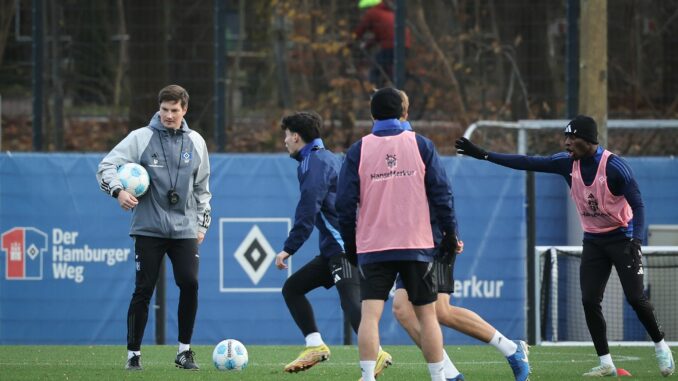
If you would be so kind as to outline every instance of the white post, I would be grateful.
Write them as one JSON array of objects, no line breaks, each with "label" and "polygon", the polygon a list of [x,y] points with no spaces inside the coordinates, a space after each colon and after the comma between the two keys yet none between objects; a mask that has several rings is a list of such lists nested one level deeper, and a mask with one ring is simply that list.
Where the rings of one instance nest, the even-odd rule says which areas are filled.
[{"label": "white post", "polygon": [[551,316],[552,338],[553,343],[558,341],[558,260],[557,251],[555,247],[550,249],[551,262],[551,292],[550,299]]}]

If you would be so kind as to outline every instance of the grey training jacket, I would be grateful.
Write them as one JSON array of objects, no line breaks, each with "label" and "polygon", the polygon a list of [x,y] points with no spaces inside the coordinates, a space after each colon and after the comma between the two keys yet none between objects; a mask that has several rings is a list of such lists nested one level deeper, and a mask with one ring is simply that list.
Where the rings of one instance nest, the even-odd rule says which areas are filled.
[{"label": "grey training jacket", "polygon": [[[130,231],[130,235],[137,235],[176,239],[197,238],[198,231],[205,233],[210,225],[210,203],[211,195],[209,188],[210,165],[205,141],[199,133],[189,129],[184,119],[180,129],[175,131],[162,126],[159,113],[155,113],[148,126],[133,131],[109,152],[98,165],[97,179],[102,190],[111,196],[113,191],[122,187],[117,175],[117,168],[126,163],[138,163],[146,169],[150,178],[150,187],[146,194],[138,198],[139,203],[133,210]],[[172,186],[181,198],[177,204],[171,205],[167,195]]]}]

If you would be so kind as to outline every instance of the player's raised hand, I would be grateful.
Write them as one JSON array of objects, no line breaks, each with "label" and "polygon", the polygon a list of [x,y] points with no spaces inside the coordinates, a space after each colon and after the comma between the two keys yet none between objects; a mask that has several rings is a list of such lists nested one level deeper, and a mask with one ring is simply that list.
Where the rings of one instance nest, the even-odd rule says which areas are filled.
[{"label": "player's raised hand", "polygon": [[473,157],[480,160],[487,160],[488,154],[485,150],[478,146],[474,144],[465,137],[462,137],[455,142],[455,146],[458,154],[462,154],[464,155]]}]

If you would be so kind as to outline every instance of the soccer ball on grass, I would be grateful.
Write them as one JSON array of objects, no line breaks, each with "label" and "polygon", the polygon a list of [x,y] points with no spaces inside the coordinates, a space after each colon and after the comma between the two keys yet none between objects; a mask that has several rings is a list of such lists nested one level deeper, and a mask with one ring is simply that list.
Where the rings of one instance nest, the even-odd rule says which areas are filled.
[{"label": "soccer ball on grass", "polygon": [[146,193],[149,187],[150,181],[148,173],[143,166],[135,163],[127,163],[117,168],[119,169],[117,171],[119,179],[121,182],[124,190],[136,197],[140,197]]},{"label": "soccer ball on grass", "polygon": [[215,367],[219,370],[237,370],[239,371],[245,369],[248,363],[248,352],[244,345],[239,341],[232,339],[222,340],[213,350],[213,360]]}]

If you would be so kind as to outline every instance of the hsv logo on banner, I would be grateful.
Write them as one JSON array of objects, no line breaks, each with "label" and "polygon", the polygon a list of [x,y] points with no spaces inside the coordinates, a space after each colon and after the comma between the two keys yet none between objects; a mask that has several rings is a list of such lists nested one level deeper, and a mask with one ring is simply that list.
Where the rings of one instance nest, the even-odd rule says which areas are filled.
[{"label": "hsv logo on banner", "polygon": [[275,268],[274,261],[278,251],[282,246],[291,227],[291,220],[287,218],[219,218],[220,240],[220,292],[280,292],[285,279],[292,274],[292,257],[288,259],[288,271],[280,271]]},{"label": "hsv logo on banner", "polygon": [[37,229],[30,227],[16,227],[2,234],[1,239],[1,247],[5,254],[6,261],[5,264],[6,271],[5,278],[8,280],[39,280],[43,278],[43,254],[47,249],[47,234]]}]

